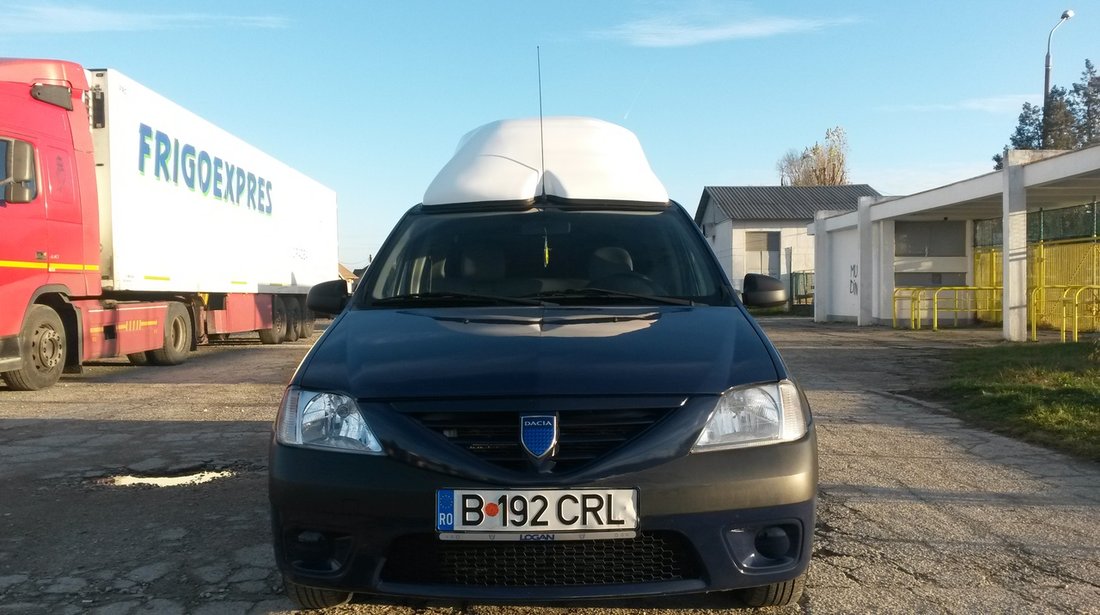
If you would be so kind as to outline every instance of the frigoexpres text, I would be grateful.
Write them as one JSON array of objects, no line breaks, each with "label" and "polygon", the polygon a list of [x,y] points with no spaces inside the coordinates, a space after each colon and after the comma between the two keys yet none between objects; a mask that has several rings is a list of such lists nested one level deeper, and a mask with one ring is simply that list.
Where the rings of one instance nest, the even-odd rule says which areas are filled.
[{"label": "frigoexpres text", "polygon": [[147,167],[151,163],[153,176],[158,180],[184,186],[225,202],[236,204],[269,216],[272,211],[272,182],[193,145],[171,137],[166,133],[142,123],[139,127],[139,146],[138,171],[145,176]]}]

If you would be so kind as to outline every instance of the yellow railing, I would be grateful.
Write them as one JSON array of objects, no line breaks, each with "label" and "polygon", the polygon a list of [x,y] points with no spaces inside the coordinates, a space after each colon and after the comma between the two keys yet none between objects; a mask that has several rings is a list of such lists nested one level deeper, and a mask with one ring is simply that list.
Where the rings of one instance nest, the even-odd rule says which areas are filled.
[{"label": "yellow railing", "polygon": [[1062,314],[1061,341],[1065,343],[1069,321],[1068,311],[1072,302],[1072,322],[1073,328],[1072,341],[1079,342],[1079,315],[1081,304],[1081,294],[1091,290],[1092,299],[1091,304],[1093,330],[1095,326],[1096,314],[1098,310],[1097,290],[1100,290],[1100,285],[1084,285],[1063,292],[1062,303]]},{"label": "yellow railing", "polygon": [[[905,287],[895,288],[893,295],[893,327],[898,328],[899,304],[908,302],[910,329],[922,329],[925,314],[930,313],[930,325],[933,330],[939,330],[940,311],[954,314],[954,326],[958,325],[960,314],[964,314],[976,320],[983,314],[1001,314],[1001,286],[945,286],[943,287]],[[951,297],[941,297],[941,293],[947,291],[953,292]],[[927,312],[924,306],[927,300]]]}]

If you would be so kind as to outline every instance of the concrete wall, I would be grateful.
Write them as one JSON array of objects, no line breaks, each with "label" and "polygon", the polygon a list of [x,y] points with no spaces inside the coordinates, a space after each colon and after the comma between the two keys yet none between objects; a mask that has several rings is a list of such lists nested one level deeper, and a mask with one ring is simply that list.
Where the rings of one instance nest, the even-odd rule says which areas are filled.
[{"label": "concrete wall", "polygon": [[828,320],[856,321],[859,315],[860,279],[860,242],[858,227],[832,232],[829,241],[829,270],[831,274],[828,287],[829,297],[828,309],[826,316]]},{"label": "concrete wall", "polygon": [[703,221],[703,232],[711,248],[721,265],[723,270],[730,279],[734,281],[733,272],[733,234],[731,221],[723,217],[718,207],[709,207]]}]

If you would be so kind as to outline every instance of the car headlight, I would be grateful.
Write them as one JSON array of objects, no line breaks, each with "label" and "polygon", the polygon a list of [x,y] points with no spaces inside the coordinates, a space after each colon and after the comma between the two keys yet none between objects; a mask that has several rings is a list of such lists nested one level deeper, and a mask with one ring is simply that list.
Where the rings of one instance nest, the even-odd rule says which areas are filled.
[{"label": "car headlight", "polygon": [[798,440],[808,432],[809,409],[804,407],[798,390],[794,383],[785,380],[774,384],[761,385],[732,389],[721,395],[710,418],[693,447],[691,452],[697,452],[764,445]]},{"label": "car headlight", "polygon": [[317,392],[290,387],[284,395],[276,425],[276,438],[279,443],[314,448],[334,449],[365,454],[382,454],[382,446],[368,425],[354,399],[340,394]]}]

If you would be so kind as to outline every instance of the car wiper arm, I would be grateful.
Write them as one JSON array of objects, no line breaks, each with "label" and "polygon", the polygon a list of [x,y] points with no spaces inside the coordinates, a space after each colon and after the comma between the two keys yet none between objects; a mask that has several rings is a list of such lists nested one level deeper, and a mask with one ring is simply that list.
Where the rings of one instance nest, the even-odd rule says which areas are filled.
[{"label": "car wiper arm", "polygon": [[462,302],[521,305],[528,306],[542,306],[548,303],[539,299],[457,292],[443,291],[432,291],[434,292],[413,293],[397,295],[373,300],[371,305],[388,305],[423,302],[455,301]]},{"label": "car wiper arm", "polygon": [[695,305],[695,301],[673,297],[632,293],[594,287],[588,287],[580,289],[571,289],[552,291],[545,291],[525,296],[537,298],[559,298],[563,299],[574,298],[584,298],[597,297],[637,299],[672,305]]}]

